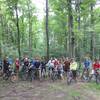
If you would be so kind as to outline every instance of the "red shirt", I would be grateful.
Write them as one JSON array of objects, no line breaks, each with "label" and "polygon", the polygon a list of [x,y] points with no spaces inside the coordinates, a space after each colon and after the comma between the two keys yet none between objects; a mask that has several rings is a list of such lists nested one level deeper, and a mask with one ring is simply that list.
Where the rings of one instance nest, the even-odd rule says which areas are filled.
[{"label": "red shirt", "polygon": [[59,61],[57,60],[54,61],[54,66],[55,66],[59,65]]},{"label": "red shirt", "polygon": [[17,70],[19,70],[20,62],[19,61],[15,61],[15,65]]},{"label": "red shirt", "polygon": [[99,68],[100,68],[100,64],[95,62],[93,65],[93,69],[95,70]]},{"label": "red shirt", "polygon": [[99,69],[100,67],[100,62],[99,64]]}]

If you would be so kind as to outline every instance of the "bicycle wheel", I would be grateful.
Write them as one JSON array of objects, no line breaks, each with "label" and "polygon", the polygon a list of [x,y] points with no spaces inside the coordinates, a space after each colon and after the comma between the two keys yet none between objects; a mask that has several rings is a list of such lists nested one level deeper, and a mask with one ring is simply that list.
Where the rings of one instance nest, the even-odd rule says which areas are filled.
[{"label": "bicycle wheel", "polygon": [[71,84],[71,80],[70,73],[68,73],[67,76],[67,85],[70,85]]},{"label": "bicycle wheel", "polygon": [[8,80],[9,78],[6,74],[3,78],[4,80]]},{"label": "bicycle wheel", "polygon": [[56,72],[54,72],[51,74],[51,78],[53,81],[57,80],[57,76]]},{"label": "bicycle wheel", "polygon": [[68,72],[67,73],[67,85],[70,85],[72,80],[72,72],[70,71]]},{"label": "bicycle wheel", "polygon": [[70,85],[71,83],[71,78],[69,77],[67,77],[67,85]]},{"label": "bicycle wheel", "polygon": [[100,84],[100,75],[97,75],[96,78],[96,84]]},{"label": "bicycle wheel", "polygon": [[35,78],[35,71],[33,69],[31,72],[30,78],[31,76],[31,80],[32,82]]},{"label": "bicycle wheel", "polygon": [[16,75],[12,75],[10,78],[11,82],[15,83],[18,79]]},{"label": "bicycle wheel", "polygon": [[8,80],[10,76],[10,74],[8,70],[4,75],[3,78],[4,80]]},{"label": "bicycle wheel", "polygon": [[54,82],[54,73],[51,73],[51,78]]}]

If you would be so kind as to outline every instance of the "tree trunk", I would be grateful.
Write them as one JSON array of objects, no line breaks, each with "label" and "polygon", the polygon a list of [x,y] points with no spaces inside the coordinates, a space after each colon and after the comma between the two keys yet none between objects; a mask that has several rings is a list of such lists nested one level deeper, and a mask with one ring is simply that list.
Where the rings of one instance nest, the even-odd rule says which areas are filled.
[{"label": "tree trunk", "polygon": [[32,18],[31,17],[32,15],[30,7],[30,0],[29,0],[27,6],[28,4],[28,10],[29,14],[28,12],[29,22],[29,54],[31,58],[32,55],[32,19],[31,21]]},{"label": "tree trunk", "polygon": [[93,4],[91,2],[91,27],[93,31],[91,31],[91,58],[93,59],[95,55],[94,56],[95,50],[95,46],[94,48],[95,44],[95,39],[94,36],[95,38],[94,32],[93,28],[94,30],[93,24],[94,26],[94,19],[93,8]]},{"label": "tree trunk", "polygon": [[17,37],[18,43],[17,41],[18,45],[17,43],[18,49],[19,59],[21,59],[21,53],[20,40],[20,36],[19,23],[18,12],[17,3],[15,6],[16,18],[16,22],[17,32],[18,36]]},{"label": "tree trunk", "polygon": [[71,0],[67,0],[68,2],[68,26],[69,40],[69,56],[71,57],[75,57],[75,45],[74,40],[75,38],[73,30],[73,21],[72,8]]},{"label": "tree trunk", "polygon": [[49,60],[49,34],[48,30],[49,32],[48,27],[48,0],[46,0],[46,33],[47,45],[47,49],[46,47],[47,51],[47,60]]},{"label": "tree trunk", "polygon": [[68,43],[67,32],[67,31],[66,29],[65,36],[65,44],[64,48],[65,46],[66,56],[67,56],[68,52],[67,54],[68,49],[68,45],[67,47]]},{"label": "tree trunk", "polygon": [[[76,14],[78,15],[76,20],[78,24],[78,29],[77,27],[79,33],[80,31],[80,1],[79,0],[75,0],[75,4]],[[75,54],[78,54],[76,55],[78,58],[81,53],[80,50],[81,52],[80,48],[81,44],[80,46],[81,42],[80,43],[78,39],[77,43],[77,47],[75,49]]]},{"label": "tree trunk", "polygon": [[[2,56],[2,32],[1,30],[0,33],[0,59]],[[0,26],[2,27],[2,14],[0,14],[0,22],[1,22]],[[1,11],[1,6],[0,9]],[[2,30],[2,28],[0,29]]]}]

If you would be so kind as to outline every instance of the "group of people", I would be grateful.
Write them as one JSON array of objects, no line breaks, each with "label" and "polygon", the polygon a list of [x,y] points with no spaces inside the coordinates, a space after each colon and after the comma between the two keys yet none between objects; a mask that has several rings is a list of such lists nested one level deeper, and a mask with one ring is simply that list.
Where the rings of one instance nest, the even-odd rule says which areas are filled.
[{"label": "group of people", "polygon": [[[93,61],[88,58],[85,58],[84,61],[80,62],[82,64],[78,64],[80,63],[74,59],[76,58],[52,58],[48,61],[46,61],[43,57],[42,59],[38,58],[29,59],[28,57],[24,57],[21,61],[17,58],[16,59],[13,63],[9,62],[8,58],[6,58],[1,62],[0,63],[0,71],[2,68],[3,74],[6,74],[9,70],[9,65],[10,67],[12,63],[12,67],[14,64],[14,67],[13,67],[15,71],[16,74],[17,72],[17,76],[21,70],[26,71],[24,70],[28,70],[30,74],[31,71],[31,73],[35,71],[33,70],[37,71],[39,76],[42,76],[43,74],[48,75],[50,75],[50,71],[52,74],[55,70],[56,73],[57,71],[62,80],[64,79],[64,75],[67,75],[68,72],[71,71],[73,76],[73,78],[76,82],[77,78],[77,70],[82,69],[81,79],[82,78],[83,78],[85,72],[87,72],[87,76],[89,79],[89,75],[92,74],[92,75],[95,74],[96,70],[99,69],[100,69],[100,61],[97,59],[96,59]],[[92,73],[89,72],[92,70]],[[82,67],[79,66],[82,65]]]},{"label": "group of people", "polygon": [[[98,69],[99,71],[100,69],[100,63],[99,59],[95,59],[92,61],[89,57],[85,57],[83,61],[76,61],[76,59],[75,58],[71,58],[57,59],[52,59],[52,58],[48,61],[47,65],[49,68],[49,70],[53,68],[54,69],[58,69],[59,72],[60,70],[60,74],[63,80],[63,74],[64,76],[63,72],[64,73],[67,75],[68,75],[67,72],[68,74],[71,70],[72,73],[72,76],[75,81],[77,81],[78,73],[76,72],[80,72],[80,76],[79,74],[80,79],[83,79],[85,75],[85,79],[87,80],[91,80],[89,79],[93,77],[92,76],[96,74]],[[99,73],[98,74],[99,76]]]},{"label": "group of people", "polygon": [[76,80],[77,73],[78,65],[78,64],[73,57],[72,59],[67,58],[61,59],[63,58],[57,59],[56,58],[54,59],[51,58],[48,62],[47,65],[49,69],[49,71],[52,70],[56,70],[60,73],[61,79],[65,79],[63,78],[64,72],[67,76],[67,72],[69,72],[71,70],[73,74],[73,78]]},{"label": "group of people", "polygon": [[23,57],[23,59],[19,60],[17,57],[14,62],[12,59],[12,61],[8,59],[10,58],[6,57],[5,56],[4,60],[0,60],[0,73],[2,70],[3,76],[7,75],[7,73],[11,71],[8,70],[12,69],[13,73],[13,74],[17,75],[17,79],[19,77],[19,73],[21,72],[25,74],[23,75],[27,74],[27,71],[29,75],[33,73],[31,72],[37,71],[35,72],[41,71],[42,74],[44,70],[46,73],[46,60],[43,58],[41,58],[41,59],[37,57],[38,58],[33,58],[31,59],[27,57]]}]

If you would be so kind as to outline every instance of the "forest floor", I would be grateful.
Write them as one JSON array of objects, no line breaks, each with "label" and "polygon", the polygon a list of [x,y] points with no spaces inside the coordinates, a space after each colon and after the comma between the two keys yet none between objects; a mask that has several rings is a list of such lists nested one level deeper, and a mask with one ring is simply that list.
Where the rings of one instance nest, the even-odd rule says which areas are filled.
[{"label": "forest floor", "polygon": [[0,100],[100,100],[100,85],[98,86],[94,83],[84,83],[80,82],[73,84],[69,86],[66,83],[66,81],[59,81],[55,82],[47,81],[47,80],[42,82],[36,81],[29,83],[31,82],[23,82],[21,81],[16,83],[12,83],[3,81],[0,81]]}]

